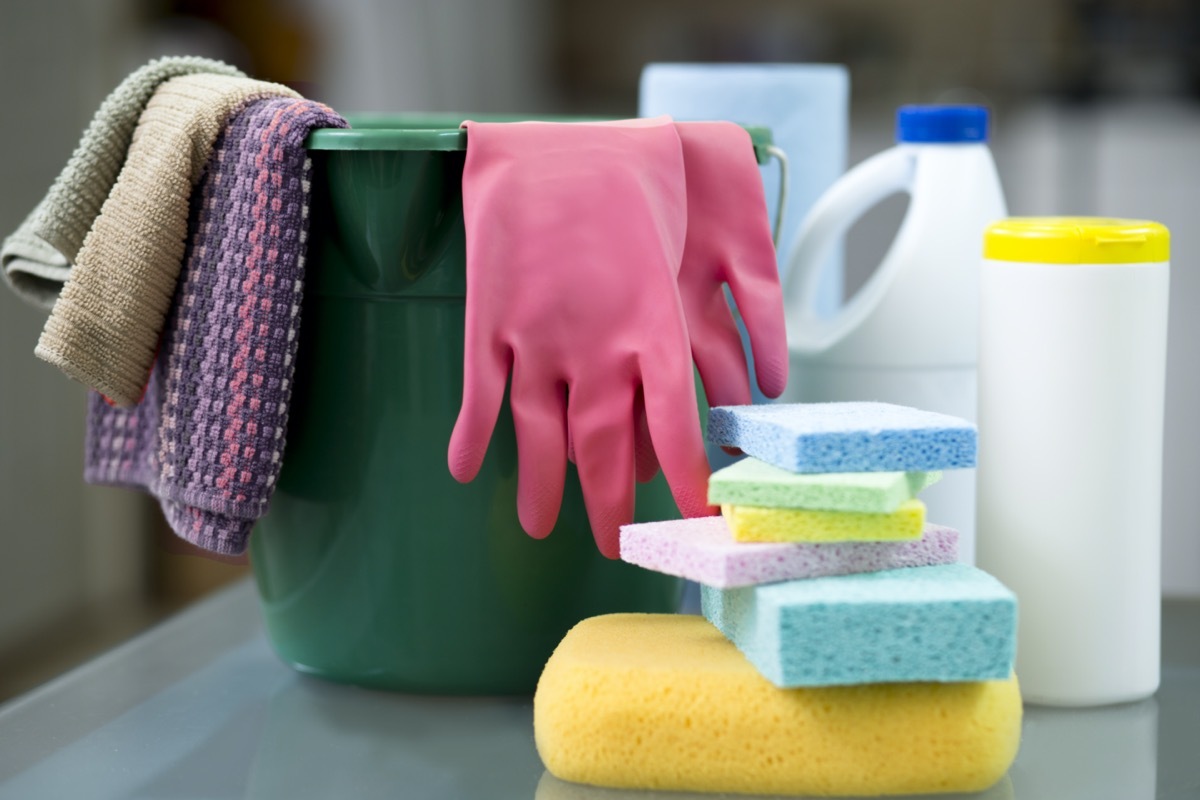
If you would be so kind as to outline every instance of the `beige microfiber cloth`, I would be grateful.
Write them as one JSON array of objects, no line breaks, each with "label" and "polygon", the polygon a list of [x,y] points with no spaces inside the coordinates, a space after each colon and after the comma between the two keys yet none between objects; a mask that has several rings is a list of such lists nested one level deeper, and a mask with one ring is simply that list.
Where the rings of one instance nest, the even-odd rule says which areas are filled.
[{"label": "beige microfiber cloth", "polygon": [[150,62],[129,75],[109,95],[96,112],[68,162],[43,199],[15,231],[0,244],[0,274],[19,297],[33,305],[49,309],[57,298],[85,237],[114,185],[124,161],[138,120],[154,91],[165,81],[186,74],[204,73],[243,76],[239,70],[218,61],[195,57],[164,57]]},{"label": "beige microfiber cloth", "polygon": [[140,118],[117,182],[84,240],[68,279],[40,337],[34,354],[121,406],[135,405],[141,397],[155,358],[158,341],[171,303],[184,254],[191,192],[228,117],[250,100],[274,96],[299,97],[297,93],[281,85],[224,75],[194,74],[170,79],[157,89]]}]

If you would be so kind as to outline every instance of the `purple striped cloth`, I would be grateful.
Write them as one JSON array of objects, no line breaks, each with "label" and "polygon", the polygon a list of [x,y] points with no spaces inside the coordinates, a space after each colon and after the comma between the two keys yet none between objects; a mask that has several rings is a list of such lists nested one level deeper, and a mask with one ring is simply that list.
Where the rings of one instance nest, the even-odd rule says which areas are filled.
[{"label": "purple striped cloth", "polygon": [[224,554],[244,553],[253,523],[267,511],[282,460],[298,332],[305,260],[311,164],[302,143],[313,128],[347,127],[346,122],[328,107],[305,99],[275,98],[249,103],[227,121],[193,196],[187,249],[171,311],[145,395],[135,408],[115,408],[94,392],[89,397],[84,475],[87,482],[143,488],[159,499],[171,528],[181,537],[205,549]]}]

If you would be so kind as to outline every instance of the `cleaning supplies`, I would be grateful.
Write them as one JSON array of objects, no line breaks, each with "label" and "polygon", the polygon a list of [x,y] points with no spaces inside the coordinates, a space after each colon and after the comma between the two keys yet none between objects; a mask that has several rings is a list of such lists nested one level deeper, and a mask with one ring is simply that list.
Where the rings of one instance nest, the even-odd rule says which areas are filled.
[{"label": "cleaning supplies", "polygon": [[[569,633],[548,662],[534,699],[535,738],[546,768],[559,778],[606,786],[659,789],[849,795],[978,790],[994,784],[1014,758],[1020,723],[1020,700],[1012,670],[1016,617],[1014,594],[982,570],[954,563],[956,532],[927,527],[928,542],[884,550],[885,543],[818,545],[736,543],[720,519],[625,527],[622,533],[622,557],[689,577],[709,577],[737,587],[703,586],[704,613],[711,627],[687,616],[615,615],[586,620]],[[859,408],[842,418],[839,433],[877,437],[890,432],[883,420],[911,421],[914,410],[883,406],[871,414]],[[823,429],[837,410],[817,405],[787,411],[775,435],[794,445],[797,430]],[[729,423],[739,421],[743,409],[722,409]],[[944,701],[968,696],[972,711]],[[768,434],[756,429],[754,439],[769,451]],[[929,759],[939,766],[925,773]]]},{"label": "cleaning supplies", "polygon": [[762,676],[719,631],[696,616],[619,614],[586,619],[569,632],[546,664],[534,698],[534,742],[548,770],[562,780],[605,786],[639,789],[793,795],[878,795],[980,791],[999,781],[1017,754],[1023,713],[1016,678],[1008,676],[996,681],[945,683],[926,682],[781,689]]},{"label": "cleaning supplies", "polygon": [[[703,588],[703,613],[734,642],[766,676],[782,687],[926,680],[982,680],[1006,678],[1012,667],[1017,608],[1012,593],[990,575],[965,565],[952,564],[775,583],[734,589]],[[713,409],[709,436],[786,464],[796,473],[841,467],[868,472],[888,466],[936,469],[974,466],[976,435],[973,425],[945,415],[881,403],[820,403]],[[783,507],[726,505],[722,509],[735,541],[877,541],[920,538],[924,527],[924,505],[916,498],[903,500],[890,514]]]},{"label": "cleaning supplies", "polygon": [[779,468],[799,473],[822,473],[962,469],[976,465],[976,426],[962,419],[910,407],[870,402],[784,404],[715,408],[710,411],[708,437],[714,443],[740,449]]},{"label": "cleaning supplies", "polygon": [[958,532],[941,526],[927,525],[919,539],[899,542],[862,541],[743,544],[735,541],[724,517],[713,516],[682,520],[671,520],[622,526],[620,550],[622,560],[648,569],[689,579],[711,587],[730,588],[782,581],[950,563],[956,559]]},{"label": "cleaning supplies", "polygon": [[[805,401],[878,400],[919,407],[973,420],[976,412],[979,241],[986,224],[1005,216],[1005,204],[987,141],[988,111],[974,106],[905,106],[897,114],[897,146],[857,165],[820,199],[809,214],[789,256],[784,279],[793,375],[784,399]],[[891,249],[866,283],[836,315],[823,316],[817,303],[825,255],[868,209],[895,192],[910,193],[910,205]],[[926,495],[932,520],[963,532],[963,560],[971,563],[974,550],[974,475],[970,471],[949,476]]]},{"label": "cleaning supplies", "polygon": [[470,482],[482,464],[511,373],[510,403],[518,442],[518,514],[527,533],[541,539],[553,529],[561,502],[570,442],[597,547],[610,558],[617,557],[619,525],[632,520],[635,477],[635,404],[640,393],[656,455],[684,516],[708,514],[703,491],[708,472],[698,418],[688,331],[677,285],[687,226],[687,201],[680,139],[670,118],[610,124],[518,123],[465,123],[470,142],[463,174],[463,203],[467,240],[467,296],[463,400],[448,451],[449,470],[457,480]]},{"label": "cleaning supplies", "polygon": [[[349,118],[351,129],[314,130],[304,142],[312,167],[310,224],[301,325],[284,460],[269,512],[254,529],[249,546],[266,634],[280,658],[310,676],[343,683],[418,694],[531,696],[546,660],[567,631],[582,618],[617,611],[673,612],[679,605],[681,581],[606,558],[595,548],[576,471],[569,464],[558,524],[546,541],[525,536],[516,512],[517,444],[507,400],[501,407],[481,470],[469,485],[457,483],[446,468],[446,449],[462,396],[466,275],[462,193],[463,164],[469,141],[459,115],[364,115]],[[635,520],[669,519],[679,514],[662,474],[636,488]]]},{"label": "cleaning supplies", "polygon": [[1161,225],[1147,221],[1081,218],[1015,218],[991,225],[984,239],[980,347],[979,563],[1015,589],[1024,610],[1017,657],[1026,701],[1059,705],[1094,705],[1138,700],[1155,692],[1160,678],[1160,580],[1162,459],[1169,272],[1169,232]]},{"label": "cleaning supplies", "polygon": [[661,464],[682,513],[690,517],[710,513],[702,492],[707,473],[691,364],[694,357],[709,395],[749,400],[749,373],[724,289],[727,284],[752,333],[761,389],[776,396],[786,384],[787,358],[781,294],[751,136],[733,123],[675,123],[664,118],[599,123],[465,123],[470,141],[463,178],[468,270],[464,398],[447,457],[452,475],[469,482],[481,464],[511,370],[510,398],[519,444],[518,511],[525,531],[539,539],[555,524],[568,459],[577,463],[596,543],[607,556],[617,558],[619,525],[631,521],[635,477],[646,478]]},{"label": "cleaning supplies", "polygon": [[775,583],[732,589],[702,588],[703,614],[739,648],[763,675],[782,688],[916,681],[977,681],[1006,679],[1012,670],[1016,637],[1016,601],[1011,591],[982,570],[958,563]]}]

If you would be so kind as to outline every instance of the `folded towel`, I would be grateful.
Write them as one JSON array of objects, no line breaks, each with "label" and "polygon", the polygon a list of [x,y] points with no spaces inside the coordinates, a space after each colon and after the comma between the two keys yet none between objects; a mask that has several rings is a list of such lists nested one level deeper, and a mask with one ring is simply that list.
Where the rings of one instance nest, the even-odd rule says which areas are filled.
[{"label": "folded towel", "polygon": [[325,106],[308,100],[278,99],[254,101],[234,116],[217,140],[204,177],[193,196],[187,254],[161,348],[143,401],[133,409],[114,408],[95,392],[90,396],[84,477],[88,482],[145,488],[158,497],[175,533],[209,551],[231,554],[243,553],[254,520],[266,513],[281,464],[299,325],[307,232],[310,163],[302,142],[313,127],[346,127],[345,121]]},{"label": "folded towel", "polygon": [[0,245],[0,272],[17,295],[33,305],[49,308],[53,305],[69,272],[70,267],[112,187],[123,164],[138,120],[154,91],[164,82],[180,75],[207,73],[240,76],[240,71],[218,61],[193,57],[167,57],[152,61],[129,75],[104,101],[89,124],[69,161],[44,198],[14,233]]},{"label": "folded towel", "polygon": [[0,246],[0,272],[10,287],[19,297],[32,305],[48,309],[52,307],[69,274],[70,264],[66,257],[34,232],[35,224],[45,211],[46,203],[44,198],[12,234],[7,237]]},{"label": "folded towel", "polygon": [[287,87],[238,77],[209,74],[179,76],[161,85],[149,102],[139,122],[118,180],[87,235],[69,277],[41,335],[34,354],[120,405],[133,405],[142,398],[181,267],[187,230],[189,198],[203,171],[218,134],[230,115],[250,100],[267,97],[300,97]]}]

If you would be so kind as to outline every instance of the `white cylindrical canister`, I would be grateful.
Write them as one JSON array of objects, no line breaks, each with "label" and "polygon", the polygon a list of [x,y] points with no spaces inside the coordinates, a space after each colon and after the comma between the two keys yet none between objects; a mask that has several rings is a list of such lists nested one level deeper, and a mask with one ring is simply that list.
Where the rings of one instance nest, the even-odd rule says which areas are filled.
[{"label": "white cylindrical canister", "polygon": [[1160,578],[1162,461],[1169,270],[1169,233],[1161,224],[1141,221],[1085,218],[1014,218],[991,225],[985,235],[980,301],[979,423],[977,561],[1017,593],[1019,604],[1017,672],[1027,703],[1084,706],[1132,701],[1155,693],[1160,677]]}]

